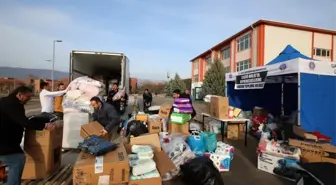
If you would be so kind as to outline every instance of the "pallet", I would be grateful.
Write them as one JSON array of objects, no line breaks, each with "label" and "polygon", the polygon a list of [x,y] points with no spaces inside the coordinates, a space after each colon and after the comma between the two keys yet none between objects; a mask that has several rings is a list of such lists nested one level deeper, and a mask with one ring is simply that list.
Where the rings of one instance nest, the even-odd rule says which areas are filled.
[{"label": "pallet", "polygon": [[[26,180],[22,181],[21,185],[72,185],[72,175],[73,165],[66,165],[64,166],[63,166],[58,170],[51,174],[47,177],[42,179],[30,180]],[[0,182],[0,185],[5,185],[8,183],[4,183]]]}]

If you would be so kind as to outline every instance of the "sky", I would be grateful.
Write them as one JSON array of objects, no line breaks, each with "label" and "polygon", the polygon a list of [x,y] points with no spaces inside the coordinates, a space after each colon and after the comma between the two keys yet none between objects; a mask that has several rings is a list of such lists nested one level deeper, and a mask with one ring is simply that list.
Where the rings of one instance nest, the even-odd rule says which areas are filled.
[{"label": "sky", "polygon": [[69,57],[70,50],[83,50],[117,52],[125,53],[131,61],[131,76],[146,79],[166,80],[167,71],[172,77],[176,72],[183,78],[189,78],[191,74],[191,59],[213,46],[260,19],[265,19],[336,30],[336,0],[242,0],[236,1],[218,0],[94,0],[0,0],[0,66],[51,69],[51,63],[45,60],[52,60],[52,48],[53,40],[59,39],[64,42],[56,44],[56,51],[55,70],[68,71]]}]

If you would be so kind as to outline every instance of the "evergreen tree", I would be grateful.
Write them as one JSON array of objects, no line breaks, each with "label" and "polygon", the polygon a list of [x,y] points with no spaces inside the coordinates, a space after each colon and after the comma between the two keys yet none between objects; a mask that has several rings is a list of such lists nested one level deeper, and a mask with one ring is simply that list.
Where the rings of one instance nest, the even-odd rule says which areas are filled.
[{"label": "evergreen tree", "polygon": [[225,72],[223,64],[219,60],[215,60],[214,63],[212,63],[208,71],[207,71],[205,75],[204,80],[202,87],[202,94],[203,96],[208,95],[214,95],[225,96],[225,87],[226,83],[225,78]]},{"label": "evergreen tree", "polygon": [[172,93],[173,91],[171,87],[172,81],[172,79],[170,80],[167,82],[166,81],[165,90],[166,96],[172,96]]},{"label": "evergreen tree", "polygon": [[186,84],[184,82],[176,72],[174,80],[173,79],[171,85],[172,91],[173,91],[177,89],[181,90],[182,93],[186,88]]}]

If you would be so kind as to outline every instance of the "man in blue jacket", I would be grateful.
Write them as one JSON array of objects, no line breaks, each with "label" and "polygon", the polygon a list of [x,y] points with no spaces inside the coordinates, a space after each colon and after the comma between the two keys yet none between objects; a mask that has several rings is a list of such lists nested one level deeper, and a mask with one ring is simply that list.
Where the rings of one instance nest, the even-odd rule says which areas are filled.
[{"label": "man in blue jacket", "polygon": [[93,119],[98,122],[105,128],[101,130],[101,134],[104,135],[102,136],[109,135],[112,140],[117,138],[118,134],[117,133],[118,126],[120,122],[120,116],[117,112],[114,106],[110,105],[109,103],[105,103],[98,97],[92,97],[90,101],[92,107],[94,108]]}]

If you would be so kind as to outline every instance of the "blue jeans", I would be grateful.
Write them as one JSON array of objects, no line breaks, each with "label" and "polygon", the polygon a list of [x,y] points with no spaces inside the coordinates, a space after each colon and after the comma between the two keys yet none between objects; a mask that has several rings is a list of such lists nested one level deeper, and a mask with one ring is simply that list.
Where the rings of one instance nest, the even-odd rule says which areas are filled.
[{"label": "blue jeans", "polygon": [[20,185],[21,183],[21,178],[23,171],[25,165],[26,157],[24,153],[19,153],[15,154],[5,155],[0,155],[0,161],[4,163],[8,166],[8,173],[7,184],[10,185]]}]

